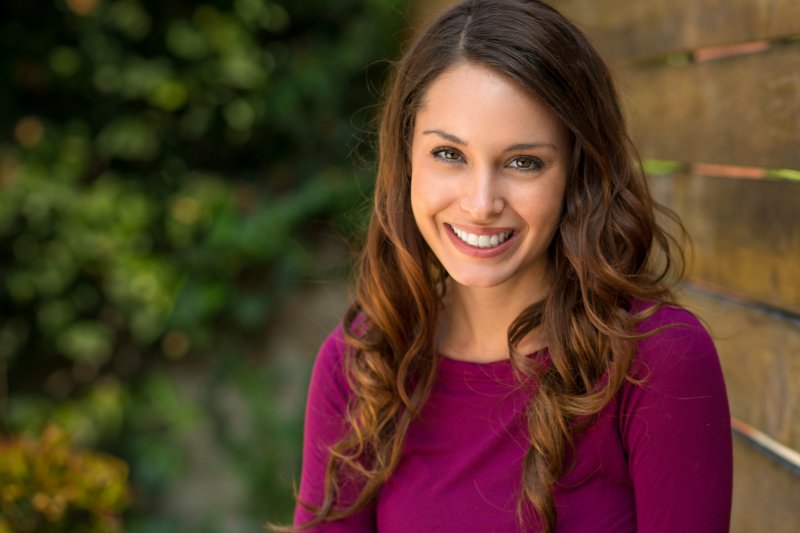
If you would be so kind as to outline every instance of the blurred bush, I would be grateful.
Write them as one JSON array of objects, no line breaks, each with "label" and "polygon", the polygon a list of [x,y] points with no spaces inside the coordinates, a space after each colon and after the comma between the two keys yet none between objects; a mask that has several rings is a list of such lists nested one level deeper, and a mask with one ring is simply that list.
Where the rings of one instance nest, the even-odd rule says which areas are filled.
[{"label": "blurred bush", "polygon": [[[314,246],[320,232],[333,222],[348,231],[353,219],[346,215],[370,187],[370,165],[352,165],[352,153],[370,139],[372,104],[400,36],[402,0],[272,1],[57,0],[52,2],[4,1],[0,35],[0,255],[0,432],[37,434],[49,422],[59,423],[79,445],[112,451],[130,463],[136,516],[151,516],[140,529],[157,530],[169,522],[158,521],[157,493],[183,474],[182,449],[193,426],[224,423],[214,412],[215,391],[230,386],[245,395],[242,408],[254,411],[259,431],[276,433],[266,440],[254,431],[245,439],[219,438],[247,478],[258,520],[285,519],[291,504],[286,486],[273,487],[276,464],[292,473],[298,457],[273,458],[296,442],[300,421],[284,419],[262,403],[278,401],[269,387],[269,366],[253,370],[244,354],[258,353],[263,330],[284,295],[315,266]],[[214,379],[205,406],[186,403],[174,377],[199,366]],[[279,494],[264,517],[263,493]]]},{"label": "blurred bush", "polygon": [[120,511],[126,507],[128,501],[127,484],[127,466],[118,459],[100,454],[77,451],[71,448],[68,436],[56,426],[49,425],[43,431],[39,439],[21,438],[0,441],[0,532],[54,532],[81,531],[89,533],[109,533],[119,531],[121,526]]}]

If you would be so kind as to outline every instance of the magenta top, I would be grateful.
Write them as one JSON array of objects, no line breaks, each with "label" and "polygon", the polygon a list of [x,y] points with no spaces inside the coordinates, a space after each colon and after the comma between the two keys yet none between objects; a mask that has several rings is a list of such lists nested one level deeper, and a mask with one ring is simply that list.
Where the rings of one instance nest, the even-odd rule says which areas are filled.
[{"label": "magenta top", "polygon": [[[558,532],[580,533],[603,532],[728,532],[732,486],[732,448],[729,411],[719,360],[709,334],[691,313],[674,308],[664,308],[640,325],[643,332],[666,324],[679,324],[639,341],[639,351],[630,371],[634,377],[647,379],[641,386],[627,382],[586,431],[577,436],[575,452],[567,457],[565,473],[554,488]],[[523,457],[528,447],[524,408],[533,388],[518,386],[509,360],[487,363],[464,362],[442,357],[433,390],[419,418],[410,425],[400,464],[371,505],[349,518],[316,526],[312,532],[357,532],[406,533],[445,532],[474,533],[539,531],[538,518],[531,512],[521,530],[516,513]],[[325,340],[314,366],[307,405],[300,500],[321,503],[327,445],[337,441],[345,427],[342,418],[350,392],[342,371],[344,345],[340,326]],[[307,522],[312,514],[298,506],[295,513],[295,525]],[[344,501],[353,501],[353,486],[344,492]],[[546,349],[530,357],[547,358]]]}]

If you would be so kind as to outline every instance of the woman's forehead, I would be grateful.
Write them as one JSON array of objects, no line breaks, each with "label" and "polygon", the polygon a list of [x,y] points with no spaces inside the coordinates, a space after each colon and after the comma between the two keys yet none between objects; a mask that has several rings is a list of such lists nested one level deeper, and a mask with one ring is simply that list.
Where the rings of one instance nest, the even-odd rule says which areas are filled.
[{"label": "woman's forehead", "polygon": [[415,135],[431,129],[442,131],[459,138],[467,144],[472,141],[493,139],[501,144],[515,142],[539,142],[546,140],[554,144],[563,144],[565,133],[564,128],[557,116],[538,98],[516,81],[492,68],[476,63],[461,63],[445,71],[434,79],[427,89],[423,103],[416,113]]}]

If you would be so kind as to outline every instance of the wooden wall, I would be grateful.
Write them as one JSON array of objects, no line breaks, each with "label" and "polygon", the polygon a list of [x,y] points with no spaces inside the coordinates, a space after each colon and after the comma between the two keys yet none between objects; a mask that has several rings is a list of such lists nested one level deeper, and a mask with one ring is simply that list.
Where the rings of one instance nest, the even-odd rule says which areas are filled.
[{"label": "wooden wall", "polygon": [[[734,424],[735,466],[732,532],[800,532],[800,0],[552,0],[552,4],[582,27],[613,66],[622,90],[632,135],[646,163],[654,195],[680,215],[695,244],[681,301],[705,319],[716,341],[723,364]],[[422,22],[451,1],[417,2],[416,19]]]}]

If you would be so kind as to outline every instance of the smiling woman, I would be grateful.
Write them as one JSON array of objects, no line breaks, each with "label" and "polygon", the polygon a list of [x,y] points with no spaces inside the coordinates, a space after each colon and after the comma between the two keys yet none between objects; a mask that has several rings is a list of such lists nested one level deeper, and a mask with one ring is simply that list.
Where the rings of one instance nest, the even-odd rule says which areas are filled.
[{"label": "smiling woman", "polygon": [[548,248],[561,215],[569,156],[569,140],[562,124],[538,99],[511,80],[480,64],[463,63],[441,74],[431,85],[417,114],[411,149],[411,205],[418,229],[456,286],[493,287],[507,295],[524,294],[517,308],[509,310],[515,316],[532,302],[543,298],[548,289]]},{"label": "smiling woman", "polygon": [[355,299],[342,323],[321,348],[312,377],[306,415],[303,471],[294,529],[324,532],[493,531],[597,532],[622,531],[728,531],[731,494],[731,437],[727,401],[716,351],[706,331],[690,313],[670,304],[669,276],[679,252],[654,218],[659,207],[650,197],[626,133],[617,95],[607,68],[585,37],[567,20],[544,3],[531,0],[473,0],[452,7],[419,36],[400,61],[383,110],[374,208],[358,275]]}]

